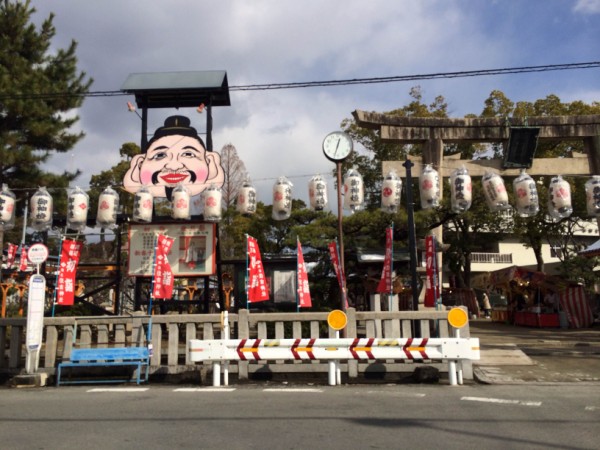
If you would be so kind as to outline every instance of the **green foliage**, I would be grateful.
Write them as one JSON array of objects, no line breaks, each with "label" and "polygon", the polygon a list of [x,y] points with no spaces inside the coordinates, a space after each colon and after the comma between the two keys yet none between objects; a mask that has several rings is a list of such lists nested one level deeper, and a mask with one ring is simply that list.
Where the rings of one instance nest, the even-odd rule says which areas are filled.
[{"label": "green foliage", "polygon": [[0,182],[10,183],[11,188],[17,189],[32,188],[42,185],[54,188],[65,187],[79,174],[67,172],[60,174],[45,173],[38,166],[47,161],[52,152],[67,152],[83,137],[83,133],[69,132],[70,128],[78,121],[78,117],[67,113],[82,105],[83,95],[87,92],[92,82],[83,72],[77,72],[76,44],[74,40],[67,49],[50,50],[55,31],[52,14],[41,23],[39,30],[30,21],[34,10],[28,2],[6,1],[0,2],[0,115]]}]

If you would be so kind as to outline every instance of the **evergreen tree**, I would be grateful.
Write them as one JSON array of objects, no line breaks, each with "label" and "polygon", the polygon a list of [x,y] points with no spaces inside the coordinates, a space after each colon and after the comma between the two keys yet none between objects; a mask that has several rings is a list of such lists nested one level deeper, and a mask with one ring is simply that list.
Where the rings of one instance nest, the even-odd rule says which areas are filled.
[{"label": "evergreen tree", "polygon": [[12,189],[32,188],[42,185],[55,188],[67,186],[79,173],[67,172],[55,174],[45,172],[39,167],[55,152],[67,152],[83,137],[83,133],[69,131],[79,118],[67,112],[80,106],[92,82],[84,72],[77,71],[76,42],[72,41],[67,49],[51,49],[51,42],[55,34],[52,13],[38,28],[30,21],[35,9],[27,2],[4,0],[0,5],[0,182],[9,183]]}]

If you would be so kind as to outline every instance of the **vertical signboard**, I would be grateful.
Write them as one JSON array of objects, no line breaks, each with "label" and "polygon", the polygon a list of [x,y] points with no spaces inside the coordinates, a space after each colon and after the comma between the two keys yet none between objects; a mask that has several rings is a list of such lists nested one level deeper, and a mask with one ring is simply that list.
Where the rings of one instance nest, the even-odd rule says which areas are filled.
[{"label": "vertical signboard", "polygon": [[38,274],[34,274],[30,277],[28,291],[28,310],[27,315],[26,346],[27,351],[26,372],[29,374],[34,373],[38,367],[40,351],[42,340],[45,297],[46,281],[43,275]]}]

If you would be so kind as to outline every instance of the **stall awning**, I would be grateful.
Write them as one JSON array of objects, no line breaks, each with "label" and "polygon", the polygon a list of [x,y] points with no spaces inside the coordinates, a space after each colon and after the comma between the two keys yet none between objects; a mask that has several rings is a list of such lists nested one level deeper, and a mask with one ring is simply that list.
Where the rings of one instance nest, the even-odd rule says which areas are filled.
[{"label": "stall awning", "polygon": [[579,254],[579,255],[587,257],[591,257],[600,256],[600,240],[598,240],[598,241],[592,244],[585,249],[577,253]]}]

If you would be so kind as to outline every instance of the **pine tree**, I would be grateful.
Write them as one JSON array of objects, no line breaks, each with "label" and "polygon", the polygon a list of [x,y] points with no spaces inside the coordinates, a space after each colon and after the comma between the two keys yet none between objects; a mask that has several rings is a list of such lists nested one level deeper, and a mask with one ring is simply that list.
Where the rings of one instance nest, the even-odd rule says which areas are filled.
[{"label": "pine tree", "polygon": [[71,127],[80,119],[76,116],[66,113],[80,106],[92,82],[86,74],[77,70],[77,59],[75,54],[77,43],[73,40],[67,49],[51,49],[51,42],[55,34],[52,13],[37,29],[30,19],[35,10],[28,2],[4,0],[0,2],[0,182],[17,189],[32,188],[42,185],[55,188],[66,187],[79,174],[65,171],[62,175],[44,172],[40,166],[55,152],[67,152],[83,137],[83,133],[70,131]]}]

